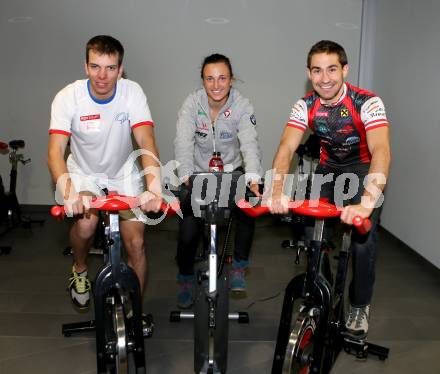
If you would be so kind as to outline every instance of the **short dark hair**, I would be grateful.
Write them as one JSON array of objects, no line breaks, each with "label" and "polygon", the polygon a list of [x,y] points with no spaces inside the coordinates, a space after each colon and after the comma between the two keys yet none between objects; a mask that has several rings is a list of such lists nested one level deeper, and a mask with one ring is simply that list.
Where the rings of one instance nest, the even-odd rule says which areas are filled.
[{"label": "short dark hair", "polygon": [[321,53],[332,54],[337,54],[340,64],[343,66],[347,65],[348,62],[346,53],[343,47],[337,43],[333,41],[327,40],[321,40],[312,46],[308,54],[307,59],[307,67],[310,69],[311,60],[313,55]]},{"label": "short dark hair", "polygon": [[110,36],[106,35],[98,35],[88,40],[86,47],[86,63],[90,62],[89,61],[89,51],[93,50],[100,54],[111,55],[118,55],[118,65],[120,66],[122,63],[124,55],[124,49],[121,43],[116,39]]},{"label": "short dark hair", "polygon": [[201,78],[204,79],[203,73],[206,65],[216,63],[224,63],[228,67],[230,74],[231,78],[233,78],[233,73],[231,63],[229,58],[221,54],[217,53],[213,54],[210,54],[212,55],[205,57],[202,63],[201,72]]}]

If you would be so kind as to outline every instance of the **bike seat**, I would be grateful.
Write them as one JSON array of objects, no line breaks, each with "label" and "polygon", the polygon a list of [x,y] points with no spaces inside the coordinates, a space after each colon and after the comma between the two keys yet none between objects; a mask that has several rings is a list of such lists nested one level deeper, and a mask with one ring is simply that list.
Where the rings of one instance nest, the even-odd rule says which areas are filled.
[{"label": "bike seat", "polygon": [[9,142],[9,147],[10,147],[15,150],[17,150],[19,148],[23,148],[25,147],[25,143],[24,140],[13,140]]}]

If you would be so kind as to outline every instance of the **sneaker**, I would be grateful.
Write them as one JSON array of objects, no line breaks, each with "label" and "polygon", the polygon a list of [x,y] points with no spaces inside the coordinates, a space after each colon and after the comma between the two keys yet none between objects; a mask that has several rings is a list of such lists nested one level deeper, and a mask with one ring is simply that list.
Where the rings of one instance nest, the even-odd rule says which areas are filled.
[{"label": "sneaker", "polygon": [[145,314],[143,313],[141,317],[142,321],[142,326],[143,336],[144,338],[148,338],[152,336],[153,335],[154,327],[153,316],[150,314]]},{"label": "sneaker", "polygon": [[232,269],[230,272],[230,283],[231,291],[236,292],[243,292],[246,290],[245,271],[244,269]]},{"label": "sneaker", "polygon": [[182,309],[186,309],[190,308],[193,304],[193,297],[194,279],[194,275],[186,275],[178,274],[177,278],[179,290],[177,296],[177,306]]},{"label": "sneaker", "polygon": [[362,307],[355,307],[351,306],[349,311],[347,320],[345,325],[348,333],[353,336],[359,338],[365,338],[368,332],[369,322],[369,305]]},{"label": "sneaker", "polygon": [[90,282],[87,277],[87,270],[81,273],[77,273],[73,266],[71,275],[69,279],[68,288],[72,302],[78,309],[83,310],[87,310],[89,306],[90,300]]},{"label": "sneaker", "polygon": [[230,272],[230,285],[231,291],[236,292],[243,292],[246,290],[246,286],[245,273],[248,267],[249,262],[246,260],[236,261],[234,258],[232,265],[232,269]]}]

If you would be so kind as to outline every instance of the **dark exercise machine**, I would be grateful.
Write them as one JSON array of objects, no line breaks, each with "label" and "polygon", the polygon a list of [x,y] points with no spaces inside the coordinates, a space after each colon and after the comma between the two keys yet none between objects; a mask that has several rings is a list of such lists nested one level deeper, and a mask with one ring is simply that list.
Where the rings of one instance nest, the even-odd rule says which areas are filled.
[{"label": "dark exercise machine", "polygon": [[[74,334],[93,331],[96,333],[96,346],[97,368],[98,374],[110,373],[114,374],[131,373],[142,374],[146,373],[144,337],[150,337],[153,332],[153,323],[151,315],[147,315],[147,327],[142,327],[142,301],[139,282],[135,272],[127,265],[122,256],[122,245],[119,228],[119,211],[133,208],[139,205],[136,197],[131,197],[113,194],[92,199],[91,208],[98,209],[103,215],[103,221],[105,225],[105,233],[104,264],[95,279],[94,294],[95,320],[76,323],[62,324],[62,334],[67,338]],[[64,216],[64,207],[56,206],[51,209],[51,215],[58,218]],[[168,215],[173,215],[178,207],[163,204],[161,210]]]},{"label": "dark exercise machine", "polygon": [[[31,225],[36,223],[42,225],[44,224],[45,219],[36,220],[22,214],[21,208],[16,193],[18,163],[20,162],[24,165],[32,161],[30,158],[25,159],[23,154],[17,152],[25,147],[25,142],[22,140],[12,140],[7,144],[0,141],[0,151],[7,152],[10,148],[9,157],[9,162],[11,163],[10,180],[9,191],[5,193],[5,189],[1,175],[0,178],[0,223],[4,228],[0,233],[0,237],[5,235],[17,227],[22,227],[27,229],[31,229]],[[8,254],[11,250],[11,247],[7,246],[2,246],[0,249],[0,253]]]},{"label": "dark exercise machine", "polygon": [[[230,226],[231,212],[236,194],[241,193],[245,194],[245,183],[241,186],[238,179],[243,173],[235,171],[230,173],[217,172],[201,173],[196,173],[190,177],[190,185],[192,208],[197,207],[208,231],[208,240],[203,242],[208,244],[201,261],[196,266],[195,295],[193,312],[172,311],[170,315],[170,322],[179,322],[184,319],[194,319],[194,372],[198,374],[226,374],[227,365],[229,321],[234,320],[240,323],[249,323],[249,315],[244,312],[229,313],[229,265],[226,252]],[[228,231],[226,235],[226,242],[221,253],[218,253],[218,244],[217,225],[228,221]]]},{"label": "dark exercise machine", "polygon": [[[313,239],[304,248],[307,258],[307,265],[306,272],[295,276],[286,287],[276,344],[271,374],[296,374],[309,373],[326,374],[330,372],[338,355],[342,349],[360,359],[366,359],[369,355],[376,355],[380,360],[384,360],[388,357],[389,349],[370,343],[364,338],[358,338],[348,334],[345,328],[344,308],[345,286],[350,254],[351,232],[351,226],[346,226],[343,234],[342,243],[337,259],[337,270],[335,274],[332,270],[329,257],[332,250],[324,243],[324,226],[327,219],[339,217],[341,211],[335,206],[323,201],[304,200],[301,204],[296,200],[290,210],[295,213],[303,216],[314,217],[315,221]],[[356,216],[352,223],[361,235],[367,234],[371,227],[371,221]],[[255,217],[268,212],[268,208],[260,206],[254,208],[242,201],[239,206],[250,215]]]}]

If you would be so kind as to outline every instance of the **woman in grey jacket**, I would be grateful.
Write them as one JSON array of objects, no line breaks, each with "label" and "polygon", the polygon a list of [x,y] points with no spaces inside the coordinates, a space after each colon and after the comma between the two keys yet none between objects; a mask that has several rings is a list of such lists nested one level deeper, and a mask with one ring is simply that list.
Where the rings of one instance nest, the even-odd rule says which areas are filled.
[{"label": "woman in grey jacket", "polygon": [[[209,170],[209,162],[214,151],[220,152],[225,165],[230,164],[234,170],[240,168],[245,170],[248,187],[256,196],[260,196],[259,187],[262,175],[261,158],[253,106],[232,86],[233,74],[230,61],[225,55],[213,54],[204,59],[201,70],[201,76],[204,87],[190,94],[184,102],[178,114],[176,137],[174,143],[176,159],[178,163],[178,175],[182,183],[188,185],[189,176],[194,172],[205,172]],[[194,276],[194,260],[203,224],[199,218],[194,217],[189,201],[181,201],[184,218],[180,222],[177,253],[179,291],[177,301],[179,307],[188,309],[193,303],[192,284]],[[255,221],[237,210],[237,222],[235,242],[231,279],[231,289],[235,291],[244,291],[246,286],[244,275],[249,263],[248,259],[255,227]]]}]

